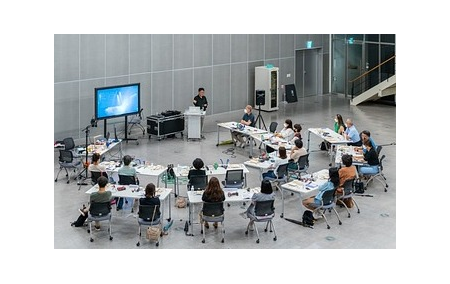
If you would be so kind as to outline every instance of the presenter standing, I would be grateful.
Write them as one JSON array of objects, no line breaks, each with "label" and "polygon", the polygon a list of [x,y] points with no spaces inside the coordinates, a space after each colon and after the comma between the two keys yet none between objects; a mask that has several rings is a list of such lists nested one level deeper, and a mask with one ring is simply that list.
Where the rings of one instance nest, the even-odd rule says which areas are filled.
[{"label": "presenter standing", "polygon": [[[203,89],[202,87],[198,89],[198,94],[194,97],[193,102],[194,106],[200,107],[201,110],[206,111],[208,104],[206,97],[204,94],[205,92],[204,87]],[[204,117],[204,115],[202,115],[201,118],[201,138],[204,139],[206,138],[203,135]]]}]

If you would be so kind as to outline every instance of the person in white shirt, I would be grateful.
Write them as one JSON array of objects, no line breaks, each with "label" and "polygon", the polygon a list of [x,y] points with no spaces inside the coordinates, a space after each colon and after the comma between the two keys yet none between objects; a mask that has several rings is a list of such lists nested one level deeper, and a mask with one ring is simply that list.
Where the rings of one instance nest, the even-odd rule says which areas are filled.
[{"label": "person in white shirt", "polygon": [[290,141],[293,139],[294,135],[295,134],[292,126],[292,122],[290,119],[286,119],[284,124],[284,128],[279,133],[275,133],[275,136],[281,138],[285,139],[286,141]]}]

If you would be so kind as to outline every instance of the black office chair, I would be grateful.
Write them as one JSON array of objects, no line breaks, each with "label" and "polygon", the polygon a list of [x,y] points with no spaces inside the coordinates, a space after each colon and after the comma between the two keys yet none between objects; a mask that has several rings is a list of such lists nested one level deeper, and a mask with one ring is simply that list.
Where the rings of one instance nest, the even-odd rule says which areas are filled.
[{"label": "black office chair", "polygon": [[225,181],[222,181],[223,186],[226,188],[235,188],[239,189],[243,188],[244,184],[244,178],[243,169],[234,169],[232,170],[227,170],[226,174]]},{"label": "black office chair", "polygon": [[91,203],[89,210],[87,221],[89,222],[89,227],[88,232],[90,235],[90,242],[94,241],[92,233],[92,222],[95,221],[109,221],[109,226],[108,230],[109,234],[109,240],[113,240],[112,234],[111,223],[111,207],[110,202],[103,202],[101,203]]},{"label": "black office chair", "polygon": [[271,122],[270,126],[269,127],[269,131],[270,133],[274,133],[275,132],[278,125],[278,123],[276,122]]},{"label": "black office chair", "polygon": [[383,147],[381,146],[377,146],[376,151],[378,156],[379,156],[381,151]]},{"label": "black office chair", "polygon": [[91,184],[93,185],[97,184],[97,179],[101,176],[103,176],[107,178],[107,180],[108,178],[109,180],[108,175],[106,172],[94,171],[90,171],[91,175]]},{"label": "black office chair", "polygon": [[344,201],[345,200],[350,199],[355,205],[357,209],[357,213],[360,214],[360,210],[358,205],[353,197],[355,189],[354,186],[354,180],[356,179],[349,179],[344,182],[343,187],[343,195],[342,195],[336,200],[346,208],[348,214],[348,218],[352,217],[351,216],[349,209],[347,205]]},{"label": "black office chair", "polygon": [[274,178],[266,177],[265,179],[269,180],[276,183],[276,189],[278,190],[280,189],[280,185],[287,182],[288,177],[287,173],[288,163],[280,165],[274,171],[276,177]]},{"label": "black office chair", "polygon": [[187,185],[187,189],[188,191],[193,190],[204,190],[206,187],[208,183],[208,177],[205,175],[200,175],[196,176],[191,176],[191,177]]},{"label": "black office chair", "polygon": [[372,182],[374,179],[379,181],[384,187],[384,191],[387,192],[388,184],[387,185],[387,180],[383,173],[383,167],[382,163],[385,157],[385,155],[384,155],[379,159],[378,172],[379,173],[373,174],[364,174],[370,177],[369,178],[366,183],[365,186],[366,190],[370,182]]},{"label": "black office chair", "polygon": [[[277,237],[275,229],[272,221],[275,216],[274,200],[269,200],[265,201],[259,201],[255,202],[255,215],[248,213],[247,214],[250,220],[247,226],[245,233],[247,235],[250,228],[250,224],[260,222],[266,222],[266,226],[264,231],[267,232],[270,225],[270,232],[274,232],[274,236],[273,240],[276,241]],[[257,238],[256,243],[259,243],[260,241],[259,233],[256,224],[253,224],[257,234]]]},{"label": "black office chair", "polygon": [[297,179],[300,177],[301,173],[308,173],[307,171],[309,167],[309,153],[305,154],[307,155],[300,156],[297,162],[297,170],[289,170],[288,168],[288,177],[297,178]]},{"label": "black office chair", "polygon": [[314,213],[315,212],[321,215],[325,220],[327,225],[327,229],[331,228],[325,215],[325,212],[333,210],[337,217],[339,221],[339,225],[342,225],[339,215],[335,208],[336,202],[335,194],[335,190],[328,190],[323,193],[321,202],[321,206],[318,207],[314,209]]},{"label": "black office chair", "polygon": [[221,242],[224,243],[224,236],[225,232],[224,221],[224,211],[223,202],[204,202],[202,211],[200,215],[201,217],[201,232],[203,235],[202,243],[205,243],[205,222],[220,222],[222,228],[221,232],[222,234],[222,238]]},{"label": "black office chair", "polygon": [[73,139],[72,137],[68,137],[68,138],[63,139],[64,147],[65,145],[64,149],[67,150],[73,150],[75,148],[75,144]]},{"label": "black office chair", "polygon": [[[162,223],[160,217],[161,213],[158,205],[139,205],[138,222],[138,241],[135,246],[140,246],[141,238],[142,233],[141,228],[142,225],[147,226],[159,226],[162,233],[162,227],[161,229]],[[158,247],[161,236],[161,234],[160,234],[157,241],[155,245]]]},{"label": "black office chair", "polygon": [[[60,148],[59,153],[60,153],[59,160],[60,169],[59,170],[56,179],[55,177],[55,182],[57,182],[60,172],[64,169],[66,173],[67,181],[68,184],[70,182],[70,178],[69,174],[68,169],[73,169],[74,173],[75,172],[79,171],[80,167],[82,164],[80,159],[75,158],[73,153],[72,150],[61,150]],[[78,177],[78,173],[77,172],[76,177]]]}]

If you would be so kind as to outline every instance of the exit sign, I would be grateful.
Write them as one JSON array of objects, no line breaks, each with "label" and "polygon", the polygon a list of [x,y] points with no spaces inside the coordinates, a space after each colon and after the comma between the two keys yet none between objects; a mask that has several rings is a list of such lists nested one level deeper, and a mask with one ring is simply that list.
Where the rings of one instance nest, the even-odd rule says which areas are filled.
[{"label": "exit sign", "polygon": [[312,48],[313,45],[313,41],[307,41],[306,44],[306,48]]}]

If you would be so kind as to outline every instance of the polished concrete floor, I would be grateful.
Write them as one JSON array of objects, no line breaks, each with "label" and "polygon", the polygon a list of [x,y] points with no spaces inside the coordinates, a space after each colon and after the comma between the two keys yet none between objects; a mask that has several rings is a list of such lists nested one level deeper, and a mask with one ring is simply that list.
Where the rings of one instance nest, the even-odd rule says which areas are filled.
[{"label": "polished concrete floor", "polygon": [[[188,208],[180,209],[173,207],[174,199],[172,194],[171,216],[174,222],[167,235],[163,237],[158,249],[312,249],[396,249],[396,146],[390,144],[396,141],[396,107],[388,105],[369,103],[358,106],[350,106],[347,97],[335,95],[322,95],[301,99],[296,103],[287,104],[282,103],[279,110],[274,112],[260,112],[267,127],[273,121],[277,121],[280,128],[286,118],[302,125],[303,142],[307,141],[307,129],[313,127],[332,127],[335,114],[339,113],[345,118],[352,118],[358,131],[369,130],[378,145],[385,145],[381,153],[387,156],[384,161],[384,171],[389,187],[387,193],[381,184],[376,181],[370,185],[366,193],[373,197],[355,197],[361,209],[360,215],[353,208],[351,218],[347,218],[345,208],[337,208],[343,224],[339,226],[335,215],[330,215],[329,220],[332,229],[327,229],[324,220],[318,220],[312,229],[303,227],[280,218],[281,196],[277,190],[275,204],[277,215],[273,222],[279,239],[273,241],[271,234],[262,230],[262,224],[259,224],[261,240],[259,244],[255,243],[257,233],[251,232],[247,237],[244,233],[248,221],[239,215],[245,208],[241,205],[234,205],[226,208],[225,223],[226,228],[225,243],[220,243],[220,232],[211,228],[207,231],[206,244],[202,244],[199,224],[194,224],[194,236],[185,236],[184,226],[188,216]],[[82,186],[80,192],[74,180],[67,184],[62,172],[59,179],[54,185],[54,249],[156,249],[154,243],[148,243],[144,238],[141,246],[136,248],[137,232],[137,220],[126,211],[121,214],[113,213],[112,230],[114,239],[110,242],[104,223],[100,232],[95,232],[95,242],[90,242],[86,227],[75,228],[69,225],[78,217],[78,208],[89,199],[85,192],[89,186]],[[230,145],[217,146],[217,122],[235,121],[241,118],[243,111],[236,111],[231,113],[206,117],[204,131],[206,139],[199,141],[187,141],[179,135],[175,138],[168,138],[160,141],[143,135],[137,128],[133,130],[132,137],[140,136],[139,145],[132,141],[123,144],[123,153],[161,165],[173,164],[190,165],[195,157],[201,157],[207,165],[228,158],[231,163],[241,163],[248,160],[248,150],[236,148],[233,152]],[[329,158],[326,153],[318,150],[319,139],[311,134],[310,171],[328,168]],[[286,194],[285,205],[285,217],[301,220],[300,208],[301,203],[298,197]],[[248,186],[253,187],[260,185],[259,170],[249,167]],[[58,153],[55,149],[54,163],[55,177],[58,170]],[[141,177],[141,186],[156,179]],[[221,139],[229,139],[228,133],[221,130]],[[186,193],[183,185],[181,194]]]}]

